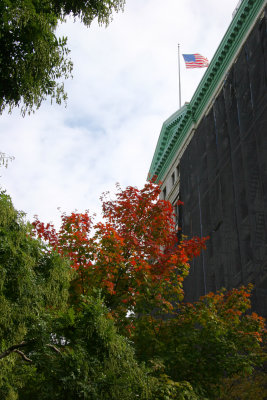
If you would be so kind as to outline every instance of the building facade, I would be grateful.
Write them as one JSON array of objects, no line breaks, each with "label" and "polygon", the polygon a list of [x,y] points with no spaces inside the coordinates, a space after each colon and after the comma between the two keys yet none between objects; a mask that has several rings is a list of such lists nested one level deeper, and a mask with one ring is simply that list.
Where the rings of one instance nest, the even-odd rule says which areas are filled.
[{"label": "building facade", "polygon": [[[206,251],[192,262],[190,274],[185,283],[186,300],[193,301],[206,293],[217,290],[222,287],[231,288],[252,282],[255,286],[253,298],[253,308],[261,314],[267,316],[267,0],[243,0],[235,11],[235,15],[191,101],[175,113],[163,124],[149,172],[150,176],[156,176],[162,183],[162,197],[172,202],[176,211],[176,221],[184,235],[193,236],[210,236]],[[179,208],[176,204],[179,198],[185,204]]]}]

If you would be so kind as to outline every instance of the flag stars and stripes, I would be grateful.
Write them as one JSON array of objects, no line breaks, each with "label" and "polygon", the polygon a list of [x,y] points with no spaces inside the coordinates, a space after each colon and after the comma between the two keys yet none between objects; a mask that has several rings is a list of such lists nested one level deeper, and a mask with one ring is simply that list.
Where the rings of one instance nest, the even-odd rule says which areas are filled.
[{"label": "flag stars and stripes", "polygon": [[207,67],[209,66],[209,62],[207,58],[206,58],[200,54],[196,53],[197,54],[182,54],[186,65],[186,68],[200,68]]}]

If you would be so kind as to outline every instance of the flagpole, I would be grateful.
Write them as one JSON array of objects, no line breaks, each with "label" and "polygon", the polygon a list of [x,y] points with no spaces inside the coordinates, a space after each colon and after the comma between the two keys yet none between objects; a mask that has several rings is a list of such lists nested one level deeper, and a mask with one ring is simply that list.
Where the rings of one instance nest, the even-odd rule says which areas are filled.
[{"label": "flagpole", "polygon": [[179,88],[179,110],[181,107],[181,85],[180,70],[180,44],[178,44],[178,72]]}]

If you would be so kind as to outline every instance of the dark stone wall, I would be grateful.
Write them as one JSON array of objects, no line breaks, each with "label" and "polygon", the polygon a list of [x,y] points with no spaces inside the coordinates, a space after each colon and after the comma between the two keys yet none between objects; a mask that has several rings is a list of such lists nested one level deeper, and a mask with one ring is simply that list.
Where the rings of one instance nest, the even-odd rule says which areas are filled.
[{"label": "dark stone wall", "polygon": [[180,195],[184,205],[181,212],[182,232],[189,236],[210,236],[206,251],[192,262],[190,274],[185,283],[186,301],[198,300],[199,296],[222,287],[230,288],[251,282],[255,284],[253,299],[253,309],[267,317],[267,110],[267,7],[264,18],[257,22],[233,65],[229,71],[222,88],[209,111],[201,121],[181,160],[180,167]]}]

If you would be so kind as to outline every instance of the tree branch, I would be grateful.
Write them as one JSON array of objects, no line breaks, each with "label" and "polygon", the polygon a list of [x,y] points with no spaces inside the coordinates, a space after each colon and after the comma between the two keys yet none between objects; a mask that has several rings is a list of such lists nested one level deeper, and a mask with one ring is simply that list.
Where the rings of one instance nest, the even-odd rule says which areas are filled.
[{"label": "tree branch", "polygon": [[[24,341],[20,343],[9,347],[9,348],[2,353],[0,355],[0,359],[1,359],[7,356],[13,352],[15,352],[21,356],[25,361],[32,363],[33,361],[29,358],[20,350],[19,349],[27,346],[28,344],[29,346],[29,342],[24,342]],[[60,354],[61,354],[61,351],[55,346],[51,344],[47,344],[45,345],[51,348],[56,352]]]},{"label": "tree branch", "polygon": [[47,344],[45,345],[51,348],[56,352],[60,354],[61,354],[61,351],[55,346],[51,344]]},{"label": "tree branch", "polygon": [[21,351],[17,349],[13,350],[13,352],[15,352],[21,356],[24,360],[30,363],[34,362],[29,358]]},{"label": "tree branch", "polygon": [[10,347],[2,353],[0,355],[0,359],[1,359],[7,356],[12,352],[13,352],[22,347],[24,347],[28,345],[28,343],[23,341],[19,344],[14,345]]}]

